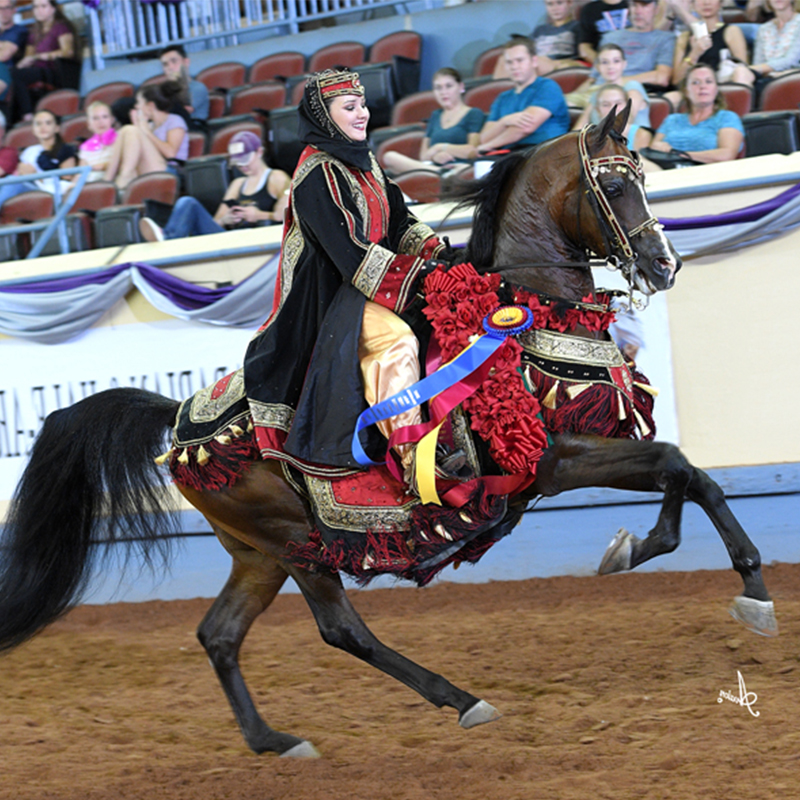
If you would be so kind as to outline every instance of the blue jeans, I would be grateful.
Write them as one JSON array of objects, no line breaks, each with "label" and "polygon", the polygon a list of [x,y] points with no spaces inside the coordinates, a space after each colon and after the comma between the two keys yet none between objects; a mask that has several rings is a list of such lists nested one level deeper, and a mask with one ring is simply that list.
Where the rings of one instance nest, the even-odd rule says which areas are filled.
[{"label": "blue jeans", "polygon": [[196,235],[203,235],[222,232],[226,230],[217,223],[199,201],[192,197],[184,196],[177,201],[171,213],[169,220],[163,230],[165,238],[170,239],[181,238]]},{"label": "blue jeans", "polygon": [[9,199],[25,192],[38,190],[38,188],[34,182],[30,181],[26,181],[0,186],[0,208]]}]

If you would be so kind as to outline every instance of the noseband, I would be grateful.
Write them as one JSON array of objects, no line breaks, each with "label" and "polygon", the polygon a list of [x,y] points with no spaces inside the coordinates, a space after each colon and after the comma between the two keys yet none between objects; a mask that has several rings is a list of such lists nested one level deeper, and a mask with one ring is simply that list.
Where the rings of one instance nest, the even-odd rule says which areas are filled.
[{"label": "noseband", "polygon": [[651,229],[657,229],[659,222],[655,217],[651,216],[641,224],[627,232],[616,216],[599,180],[599,175],[614,171],[627,176],[630,181],[643,181],[644,175],[642,163],[637,157],[622,154],[592,158],[587,143],[587,134],[592,126],[586,126],[579,133],[579,149],[582,177],[588,185],[587,193],[598,215],[606,245],[610,252],[609,261],[614,261],[627,280],[637,256],[631,244],[631,239]]}]

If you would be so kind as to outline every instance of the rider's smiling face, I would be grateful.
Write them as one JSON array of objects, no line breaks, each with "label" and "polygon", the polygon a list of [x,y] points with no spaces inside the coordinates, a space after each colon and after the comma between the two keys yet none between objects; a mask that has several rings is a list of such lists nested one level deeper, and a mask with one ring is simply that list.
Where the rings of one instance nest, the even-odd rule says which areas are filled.
[{"label": "rider's smiling face", "polygon": [[367,126],[370,116],[365,97],[358,95],[341,95],[332,100],[329,109],[330,116],[333,121],[346,137],[353,141],[364,141],[367,137]]}]

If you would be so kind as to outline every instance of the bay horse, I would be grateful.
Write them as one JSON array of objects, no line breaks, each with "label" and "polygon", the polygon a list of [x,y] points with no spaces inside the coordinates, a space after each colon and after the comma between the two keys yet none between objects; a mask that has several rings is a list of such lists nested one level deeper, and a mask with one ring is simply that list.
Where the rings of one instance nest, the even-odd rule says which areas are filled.
[{"label": "bay horse", "polygon": [[[114,548],[136,548],[156,566],[167,561],[170,524],[167,474],[153,463],[177,417],[178,402],[143,390],[119,388],[100,393],[47,416],[15,494],[3,533],[0,573],[0,650],[16,647],[78,603],[98,562]],[[630,284],[646,294],[670,288],[681,263],[648,207],[638,158],[627,150],[622,136],[629,109],[583,131],[566,134],[531,151],[510,155],[465,194],[477,207],[467,257],[478,270],[499,272],[506,281],[571,302],[595,292],[587,253],[604,257],[621,266]],[[253,621],[270,605],[289,575],[294,579],[313,613],[324,642],[348,652],[401,681],[437,707],[455,708],[461,727],[470,728],[498,717],[495,708],[392,650],[374,636],[352,606],[335,569],[304,570],[287,557],[287,544],[307,545],[313,523],[306,502],[287,482],[277,461],[253,460],[236,485],[212,492],[178,486],[184,497],[202,513],[233,560],[230,578],[198,627],[198,636],[216,672],[248,746],[257,753],[270,752],[293,757],[318,756],[315,746],[302,738],[270,728],[260,715],[240,674],[239,649]],[[535,497],[591,486],[664,493],[657,522],[645,539],[619,534],[604,557],[601,572],[623,571],[679,546],[682,503],[688,498],[701,506],[715,525],[745,586],[732,613],[752,630],[770,635],[777,632],[772,603],[760,573],[760,555],[730,511],[720,488],[670,444],[565,433],[555,436],[539,462],[535,482],[515,501],[522,509]],[[602,334],[586,330],[576,332],[591,340]]]}]

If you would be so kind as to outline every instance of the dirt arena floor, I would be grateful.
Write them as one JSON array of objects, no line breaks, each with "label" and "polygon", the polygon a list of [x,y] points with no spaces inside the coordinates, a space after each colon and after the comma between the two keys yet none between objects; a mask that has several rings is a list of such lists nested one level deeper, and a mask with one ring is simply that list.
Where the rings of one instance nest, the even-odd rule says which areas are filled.
[{"label": "dirt arena floor", "polygon": [[[764,576],[775,600],[782,635],[773,640],[752,635],[727,615],[727,605],[742,585],[734,572],[656,573],[468,585],[442,584],[423,590],[407,588],[354,593],[354,602],[377,634],[389,644],[499,708],[505,715],[499,721],[467,731],[458,728],[456,712],[428,705],[408,689],[346,655],[324,646],[300,595],[281,596],[253,628],[242,653],[245,674],[262,711],[273,726],[311,739],[324,755],[320,760],[289,760],[248,752],[194,632],[210,600],[80,607],[39,637],[0,661],[0,799],[103,800],[107,798],[161,800],[372,800],[376,798],[450,800],[570,800],[644,798],[728,800],[796,797],[800,769],[800,564],[766,567]],[[757,700],[751,710],[720,697],[721,690],[739,697],[738,671]]]}]

